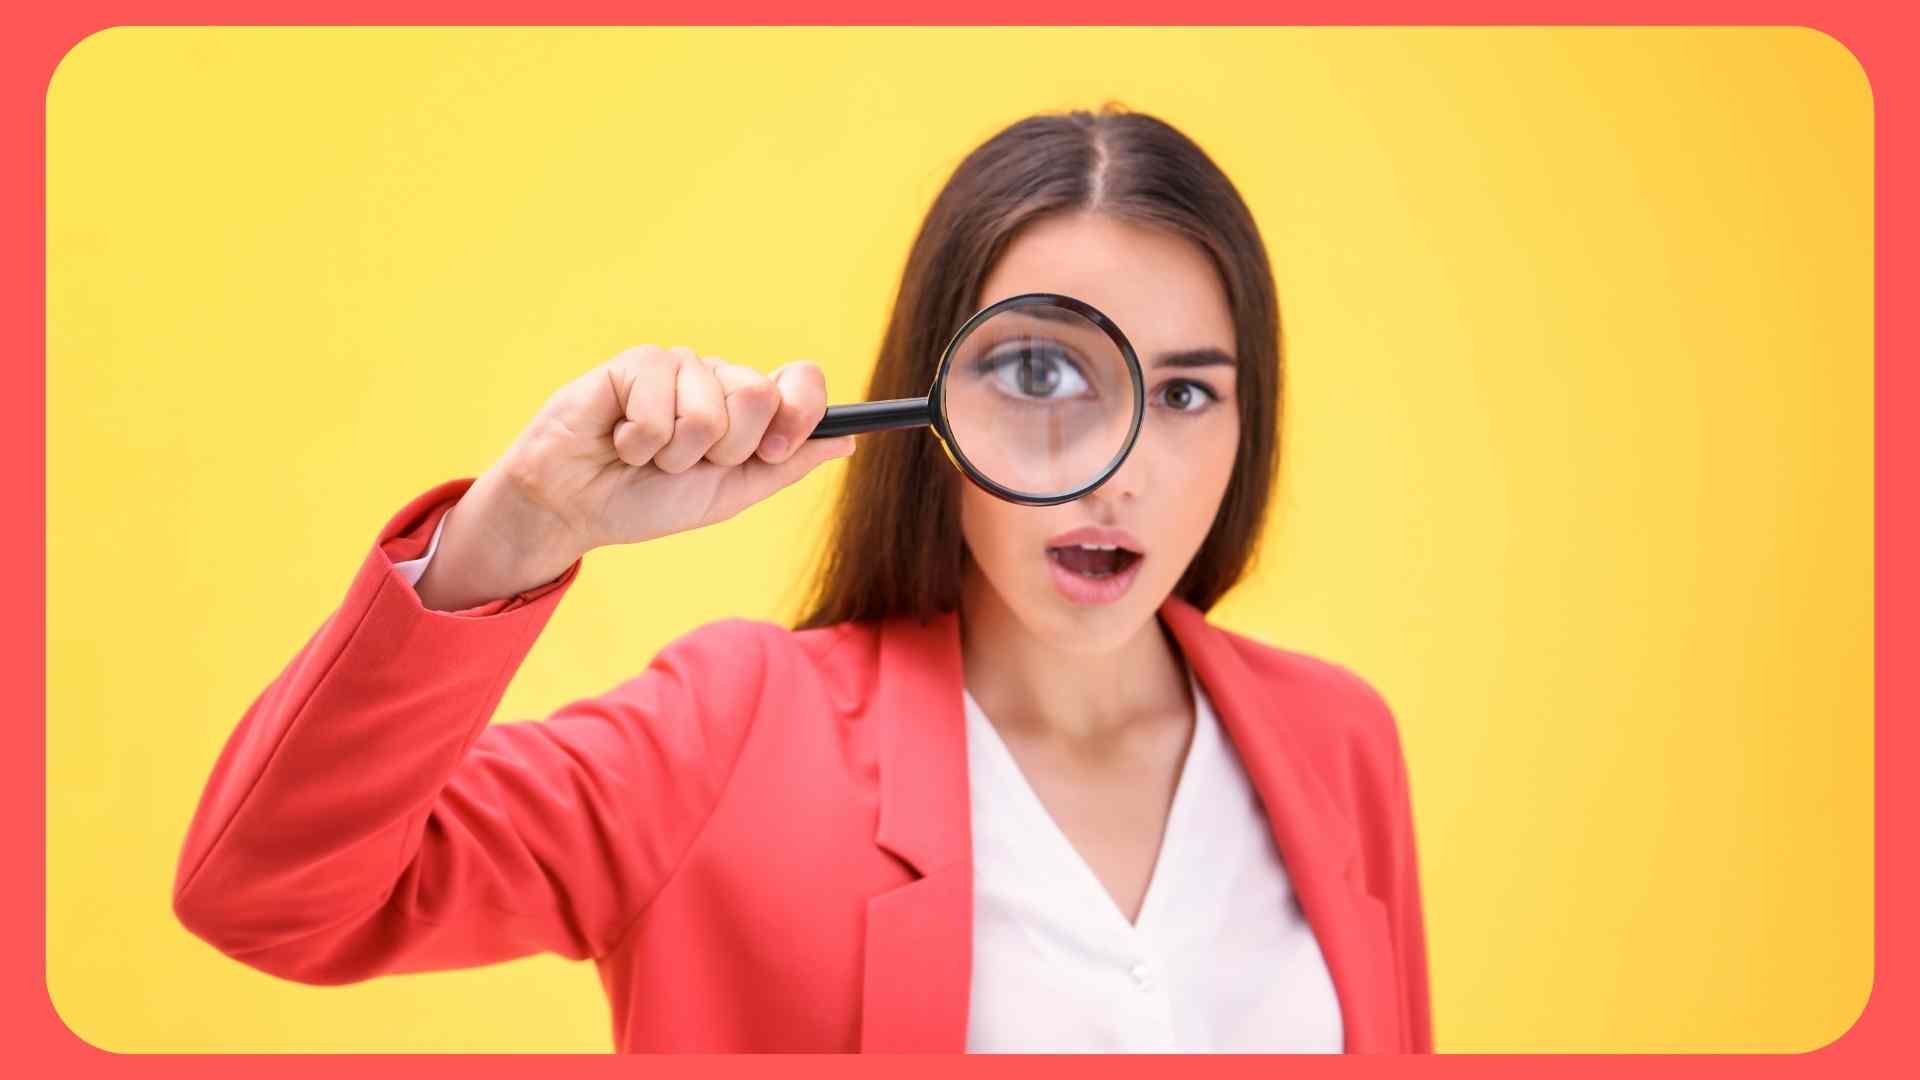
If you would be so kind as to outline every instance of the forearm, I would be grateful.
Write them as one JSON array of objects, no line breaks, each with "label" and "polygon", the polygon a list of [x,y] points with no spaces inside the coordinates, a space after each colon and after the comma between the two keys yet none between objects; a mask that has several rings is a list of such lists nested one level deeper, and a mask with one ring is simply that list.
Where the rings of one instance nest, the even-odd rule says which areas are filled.
[{"label": "forearm", "polygon": [[[291,940],[375,906],[391,890],[410,848],[416,846],[434,795],[444,786],[466,748],[484,729],[508,683],[557,602],[557,595],[484,616],[430,610],[395,571],[378,541],[363,561],[341,605],[247,709],[214,767],[191,824],[177,868],[174,903],[181,921],[224,952],[248,952]],[[398,516],[381,535],[383,541],[403,525]]]}]

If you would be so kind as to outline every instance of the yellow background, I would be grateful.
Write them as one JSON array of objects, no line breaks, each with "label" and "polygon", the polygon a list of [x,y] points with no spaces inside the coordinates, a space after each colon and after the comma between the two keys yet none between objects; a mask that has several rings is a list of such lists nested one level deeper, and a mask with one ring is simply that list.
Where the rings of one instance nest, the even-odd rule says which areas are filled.
[{"label": "yellow background", "polygon": [[[1249,199],[1274,257],[1291,354],[1288,457],[1260,571],[1215,610],[1221,624],[1355,667],[1395,706],[1411,765],[1429,930],[1436,1039],[1441,1050],[1808,1050],[1839,1036],[1861,1011],[1871,984],[1871,90],[1852,55],[1807,29],[112,29],[82,40],[57,69],[48,96],[48,987],[75,1032],[109,1049],[608,1049],[608,1012],[592,967],[553,957],[327,989],[280,982],[223,958],[173,922],[168,886],[198,787],[241,712],[336,605],[379,525],[432,483],[484,470],[555,386],[628,344],[681,344],[759,366],[816,358],[842,401],[864,384],[912,230],[959,156],[1018,115],[1114,99],[1171,120],[1212,153]],[[595,552],[512,685],[499,716],[533,717],[634,674],[670,638],[729,614],[788,619],[839,463],[726,524],[641,546]]]}]

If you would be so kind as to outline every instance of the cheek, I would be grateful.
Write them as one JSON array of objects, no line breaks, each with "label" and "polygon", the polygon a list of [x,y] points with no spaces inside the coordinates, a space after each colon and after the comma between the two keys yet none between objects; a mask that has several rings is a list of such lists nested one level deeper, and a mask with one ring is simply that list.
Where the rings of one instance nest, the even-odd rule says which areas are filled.
[{"label": "cheek", "polygon": [[1222,425],[1210,438],[1206,453],[1202,455],[1213,483],[1212,487],[1216,494],[1223,492],[1230,481],[1237,463],[1240,428],[1236,415],[1235,422]]},{"label": "cheek", "polygon": [[1196,436],[1183,450],[1181,467],[1190,482],[1180,485],[1176,489],[1181,506],[1180,518],[1186,531],[1194,532],[1196,545],[1210,528],[1221,501],[1231,483],[1237,462],[1239,427],[1237,423],[1214,425]]},{"label": "cheek", "polygon": [[1011,505],[986,493],[970,483],[961,483],[959,487],[959,515],[963,537],[976,561],[986,564],[996,562],[998,550],[1006,545],[1011,523],[1007,521],[1005,511]]}]

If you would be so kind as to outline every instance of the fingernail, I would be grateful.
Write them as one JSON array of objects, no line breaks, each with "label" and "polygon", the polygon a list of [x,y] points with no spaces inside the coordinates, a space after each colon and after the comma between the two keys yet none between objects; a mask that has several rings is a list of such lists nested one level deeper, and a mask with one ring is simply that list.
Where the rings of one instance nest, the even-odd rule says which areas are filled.
[{"label": "fingernail", "polygon": [[765,442],[763,448],[766,455],[771,458],[776,458],[783,454],[789,445],[788,439],[782,436],[775,436],[768,438]]}]

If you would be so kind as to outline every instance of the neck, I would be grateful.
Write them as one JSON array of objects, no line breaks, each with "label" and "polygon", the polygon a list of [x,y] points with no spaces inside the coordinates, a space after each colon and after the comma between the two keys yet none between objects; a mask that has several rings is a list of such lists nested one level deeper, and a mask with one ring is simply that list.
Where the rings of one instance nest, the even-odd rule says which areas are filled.
[{"label": "neck", "polygon": [[964,571],[959,620],[966,686],[999,729],[1070,742],[1099,741],[1146,722],[1192,711],[1185,667],[1175,643],[1155,614],[1136,630],[1111,644],[1089,637],[1085,643],[1053,641],[1036,635],[1012,610],[969,558]]}]

